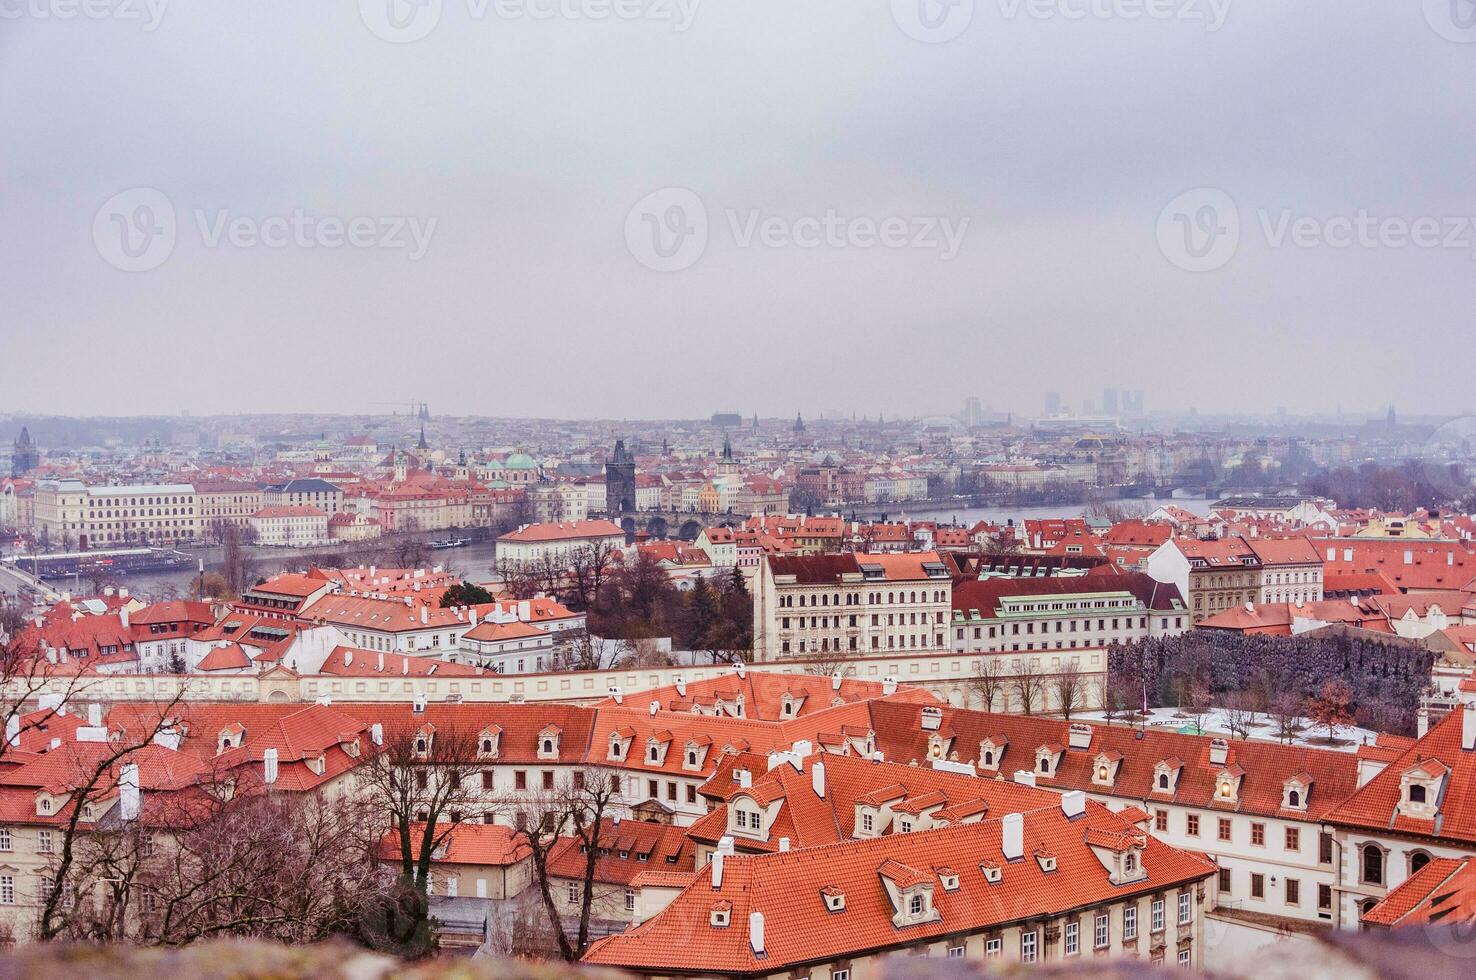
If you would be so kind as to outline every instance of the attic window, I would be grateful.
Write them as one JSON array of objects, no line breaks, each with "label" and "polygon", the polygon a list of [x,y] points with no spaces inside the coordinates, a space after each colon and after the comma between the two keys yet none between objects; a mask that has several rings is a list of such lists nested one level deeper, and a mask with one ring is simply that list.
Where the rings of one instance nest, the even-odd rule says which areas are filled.
[{"label": "attic window", "polygon": [[1051,761],[1049,755],[1042,754],[1038,759],[1038,772],[1045,774],[1049,774],[1051,770]]},{"label": "attic window", "polygon": [[948,869],[940,869],[939,874],[940,882],[945,892],[951,892],[959,889],[959,876],[954,872]]},{"label": "attic window", "polygon": [[545,738],[542,742],[542,752],[546,755],[550,755],[555,752],[554,741],[550,738]]},{"label": "attic window", "polygon": [[495,744],[494,740],[488,737],[484,737],[480,743],[480,750],[482,755],[487,756],[494,754],[495,750]]},{"label": "attic window", "polygon": [[1167,772],[1162,772],[1158,775],[1157,786],[1158,790],[1168,790],[1170,787],[1170,780]]},{"label": "attic window", "polygon": [[730,909],[724,904],[720,905],[716,905],[711,909],[710,916],[710,924],[714,927],[722,928],[729,926],[730,916]]},{"label": "attic window", "polygon": [[1056,867],[1056,856],[1048,851],[1041,850],[1037,850],[1034,855],[1040,868],[1043,873],[1049,873],[1054,871]]},{"label": "attic window", "polygon": [[845,898],[844,893],[832,887],[828,887],[822,890],[822,895],[827,911],[832,912],[838,912],[844,910],[845,906]]},{"label": "attic window", "polygon": [[1408,792],[1409,802],[1419,804],[1424,804],[1427,800],[1427,791],[1425,786],[1421,784],[1413,783],[1408,786]]},{"label": "attic window", "polygon": [[993,862],[981,863],[980,868],[984,876],[986,882],[993,884],[1001,882],[1002,876],[1002,871],[998,864]]},{"label": "attic window", "polygon": [[610,748],[609,753],[612,758],[619,759],[622,753],[622,743],[618,737],[612,736],[610,743]]},{"label": "attic window", "polygon": [[426,754],[428,750],[428,744],[426,739],[423,735],[416,738],[415,747],[415,752],[420,755]]}]

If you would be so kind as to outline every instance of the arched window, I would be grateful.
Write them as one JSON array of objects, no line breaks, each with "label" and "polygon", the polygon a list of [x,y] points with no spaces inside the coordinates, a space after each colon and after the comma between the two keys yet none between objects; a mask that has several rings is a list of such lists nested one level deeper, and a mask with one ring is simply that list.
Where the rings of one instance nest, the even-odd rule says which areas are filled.
[{"label": "arched window", "polygon": [[1427,853],[1422,851],[1418,851],[1411,854],[1409,861],[1410,874],[1417,873],[1431,861],[1431,856]]},{"label": "arched window", "polygon": [[994,765],[994,755],[992,751],[986,751],[984,754],[983,762],[985,766],[990,766]]},{"label": "arched window", "polygon": [[1048,756],[1042,756],[1038,762],[1038,768],[1040,772],[1048,774],[1050,771],[1050,760]]},{"label": "arched window", "polygon": [[554,751],[554,742],[550,739],[543,739],[543,752],[546,754],[552,754]]},{"label": "arched window", "polygon": [[1169,777],[1167,773],[1160,773],[1158,777],[1158,788],[1167,790],[1169,787]]},{"label": "arched window", "polygon": [[1362,849],[1363,872],[1361,880],[1365,883],[1379,885],[1384,883],[1384,852],[1374,844],[1366,844]]},{"label": "arched window", "polygon": [[491,754],[493,750],[493,744],[491,738],[484,738],[481,743],[481,751],[485,754]]},{"label": "arched window", "polygon": [[1134,854],[1130,852],[1126,854],[1124,861],[1124,870],[1128,873],[1133,873],[1136,869],[1136,859]]},{"label": "arched window", "polygon": [[1288,802],[1291,808],[1295,808],[1300,807],[1300,792],[1294,789],[1289,791],[1288,796]]},{"label": "arched window", "polygon": [[426,739],[423,737],[418,737],[415,744],[417,753],[424,754],[427,750],[427,744]]}]

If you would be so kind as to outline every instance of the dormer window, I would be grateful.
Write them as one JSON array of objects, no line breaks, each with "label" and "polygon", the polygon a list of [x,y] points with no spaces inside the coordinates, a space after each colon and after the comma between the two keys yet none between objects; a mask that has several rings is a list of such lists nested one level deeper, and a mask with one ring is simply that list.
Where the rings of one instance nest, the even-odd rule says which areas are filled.
[{"label": "dormer window", "polygon": [[1159,772],[1157,779],[1157,789],[1164,791],[1170,790],[1170,779],[1167,772]]},{"label": "dormer window", "polygon": [[1411,784],[1408,789],[1408,798],[1410,803],[1423,804],[1427,801],[1427,792],[1426,787],[1422,784]]},{"label": "dormer window", "polygon": [[845,894],[832,886],[826,886],[821,892],[826,910],[833,913],[845,910]]},{"label": "dormer window", "polygon": [[991,884],[1000,882],[1002,878],[1002,870],[997,862],[989,861],[980,863],[980,868],[984,876],[986,882]]},{"label": "dormer window", "polygon": [[908,913],[912,917],[920,917],[923,913],[925,906],[925,901],[923,897],[920,893],[915,893],[909,897]]},{"label": "dormer window", "polygon": [[1052,873],[1056,868],[1056,856],[1052,853],[1043,849],[1039,849],[1034,852],[1034,856],[1042,873]]},{"label": "dormer window", "polygon": [[618,735],[612,735],[610,740],[609,749],[609,756],[611,759],[618,760],[622,757],[623,751],[623,743]]},{"label": "dormer window", "polygon": [[723,928],[728,926],[730,922],[731,905],[726,901],[717,903],[711,907],[710,914],[710,925],[717,928]]},{"label": "dormer window", "polygon": [[939,869],[939,875],[940,883],[945,892],[950,892],[955,891],[959,888],[960,882],[958,874],[951,869]]},{"label": "dormer window", "polygon": [[480,743],[480,753],[485,756],[493,754],[494,741],[490,738],[483,738]]},{"label": "dormer window", "polygon": [[1124,872],[1130,875],[1135,873],[1137,868],[1137,860],[1135,854],[1130,851],[1124,856],[1123,864]]}]

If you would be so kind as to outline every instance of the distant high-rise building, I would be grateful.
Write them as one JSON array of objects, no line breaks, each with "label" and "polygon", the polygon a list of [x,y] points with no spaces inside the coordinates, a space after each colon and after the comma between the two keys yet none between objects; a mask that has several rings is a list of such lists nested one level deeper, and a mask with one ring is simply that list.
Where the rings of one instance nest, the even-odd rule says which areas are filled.
[{"label": "distant high-rise building", "polygon": [[1051,391],[1046,393],[1044,407],[1044,414],[1048,416],[1054,416],[1061,414],[1062,404],[1062,397],[1059,392]]},{"label": "distant high-rise building", "polygon": [[1113,416],[1117,415],[1121,409],[1119,394],[1119,389],[1109,387],[1104,389],[1102,404],[1104,415]]},{"label": "distant high-rise building", "polygon": [[983,414],[980,399],[974,395],[966,398],[961,420],[967,427],[975,427],[981,423]]},{"label": "distant high-rise building", "polygon": [[734,413],[714,413],[711,417],[711,424],[716,427],[723,428],[735,428],[741,426],[743,420],[740,414]]}]

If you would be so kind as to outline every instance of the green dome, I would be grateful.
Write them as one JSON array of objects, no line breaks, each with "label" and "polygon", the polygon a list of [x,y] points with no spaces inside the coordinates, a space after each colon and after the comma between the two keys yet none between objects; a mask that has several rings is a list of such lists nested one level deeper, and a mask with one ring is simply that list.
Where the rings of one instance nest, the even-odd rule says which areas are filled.
[{"label": "green dome", "polygon": [[503,465],[503,469],[537,469],[537,463],[527,453],[517,452],[510,455]]}]

